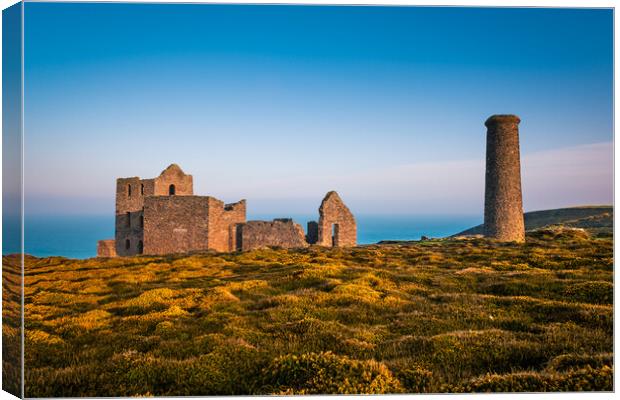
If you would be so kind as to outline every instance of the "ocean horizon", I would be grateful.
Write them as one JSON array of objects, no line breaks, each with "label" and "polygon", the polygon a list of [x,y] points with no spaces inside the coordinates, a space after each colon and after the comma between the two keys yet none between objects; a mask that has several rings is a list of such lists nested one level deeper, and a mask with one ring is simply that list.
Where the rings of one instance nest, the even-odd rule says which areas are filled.
[{"label": "ocean horizon", "polygon": [[[114,238],[114,216],[104,215],[26,215],[25,220],[25,253],[38,257],[60,256],[69,258],[82,259],[95,257],[97,240]],[[372,244],[384,240],[418,240],[423,236],[437,238],[449,236],[482,223],[482,216],[472,215],[357,215],[358,244]],[[8,228],[7,224],[16,224],[15,220],[5,219],[2,255],[19,253],[19,239],[9,234],[18,230]],[[305,232],[307,221],[317,220],[317,215],[288,215],[296,222],[301,224]],[[248,215],[247,220],[271,220],[282,216],[267,214]]]}]

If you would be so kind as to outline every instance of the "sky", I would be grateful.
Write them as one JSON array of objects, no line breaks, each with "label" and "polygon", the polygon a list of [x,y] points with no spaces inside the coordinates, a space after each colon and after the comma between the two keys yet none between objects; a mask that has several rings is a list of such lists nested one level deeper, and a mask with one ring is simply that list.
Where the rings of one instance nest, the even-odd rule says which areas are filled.
[{"label": "sky", "polygon": [[38,3],[25,4],[25,171],[26,214],[113,214],[116,177],[155,177],[173,161],[194,176],[195,194],[216,196],[227,202],[248,199],[248,213],[314,213],[326,191],[337,190],[355,214],[439,214],[482,215],[484,196],[485,120],[492,114],[512,113],[520,116],[524,209],[533,210],[585,204],[611,204],[613,199],[613,12],[607,9],[554,9],[205,5],[170,4]]},{"label": "sky", "polygon": [[18,239],[21,235],[19,223],[15,223],[21,216],[21,196],[22,192],[21,157],[21,106],[22,102],[21,93],[21,72],[22,68],[21,59],[21,44],[19,38],[21,34],[21,5],[17,4],[3,10],[2,15],[2,108],[2,208],[3,222],[11,218],[12,223],[2,224],[4,238],[14,237]]}]

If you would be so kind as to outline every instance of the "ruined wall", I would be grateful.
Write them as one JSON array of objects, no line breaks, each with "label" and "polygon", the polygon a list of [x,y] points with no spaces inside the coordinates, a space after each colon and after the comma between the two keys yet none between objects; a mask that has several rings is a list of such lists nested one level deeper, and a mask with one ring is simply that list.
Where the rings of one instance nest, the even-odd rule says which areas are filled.
[{"label": "ruined wall", "polygon": [[329,191],[323,200],[319,209],[318,236],[318,245],[333,247],[342,247],[355,246],[357,242],[356,222],[353,215],[335,191]]},{"label": "ruined wall", "polygon": [[154,178],[154,194],[158,196],[166,196],[171,195],[170,190],[170,185],[174,185],[174,195],[193,195],[193,176],[185,174],[179,166],[175,164],[171,164],[156,178]]},{"label": "ruined wall", "polygon": [[236,241],[237,237],[236,228],[237,224],[242,223],[246,221],[246,201],[242,200],[236,203],[229,204],[225,204],[221,201],[211,197],[209,198],[208,233],[208,248],[214,250],[224,252],[233,251],[237,248]]},{"label": "ruined wall", "polygon": [[155,194],[155,180],[153,179],[141,179],[140,184],[140,194],[143,196],[151,196]]},{"label": "ruined wall", "polygon": [[159,195],[168,195],[171,184],[175,186],[175,195],[193,195],[193,179],[191,175],[186,175],[177,164],[170,164],[157,178],[149,179],[142,179],[138,177],[122,178],[117,179],[116,200],[115,245],[117,254],[123,256],[141,254],[144,248],[143,219],[144,219],[143,210],[145,200],[148,196]]},{"label": "ruined wall", "polygon": [[307,243],[312,244],[316,244],[318,241],[318,236],[319,226],[317,222],[315,221],[309,221],[307,224],[307,230],[306,239]]},{"label": "ruined wall", "polygon": [[113,239],[109,239],[107,240],[101,240],[97,242],[97,257],[115,257],[117,256],[115,246],[115,240]]},{"label": "ruined wall", "polygon": [[236,232],[234,228],[236,224],[246,222],[246,205],[245,200],[232,204],[226,205],[221,201],[209,196],[178,196],[153,196],[145,198],[144,215],[144,254],[162,254],[204,250],[213,250],[225,252],[232,251],[236,248]]},{"label": "ruined wall", "polygon": [[272,221],[253,221],[246,224],[246,200],[228,204],[209,196],[193,196],[193,177],[184,173],[178,165],[172,164],[154,179],[142,179],[135,177],[117,179],[115,239],[98,243],[98,254],[116,254],[120,256],[129,256],[139,254],[163,254],[205,250],[213,250],[225,252],[241,249],[245,250],[268,246],[277,246],[285,248],[306,247],[308,243],[326,246],[355,246],[357,237],[355,219],[336,192],[328,192],[319,209],[319,222],[314,221],[308,222],[308,235],[304,234],[303,228],[289,219],[276,219]]},{"label": "ruined wall", "polygon": [[237,244],[237,248],[244,251],[272,246],[287,248],[299,248],[308,246],[303,229],[299,224],[295,223],[290,219],[275,219],[272,221],[251,221],[237,226],[239,242]]},{"label": "ruined wall", "polygon": [[144,254],[160,254],[177,253],[208,249],[208,209],[209,197],[197,196],[150,196],[145,199],[144,210]]},{"label": "ruined wall", "polygon": [[146,180],[142,180],[138,177],[117,179],[116,200],[115,235],[115,245],[116,253],[121,256],[127,256],[139,254],[139,245],[143,242],[142,211],[146,194],[152,190],[152,185]]},{"label": "ruined wall", "polygon": [[522,199],[520,168],[519,133],[518,126],[520,120],[516,115],[493,115],[485,123],[487,130],[487,143],[485,189],[484,235],[502,241],[509,241],[524,242],[525,234]]}]

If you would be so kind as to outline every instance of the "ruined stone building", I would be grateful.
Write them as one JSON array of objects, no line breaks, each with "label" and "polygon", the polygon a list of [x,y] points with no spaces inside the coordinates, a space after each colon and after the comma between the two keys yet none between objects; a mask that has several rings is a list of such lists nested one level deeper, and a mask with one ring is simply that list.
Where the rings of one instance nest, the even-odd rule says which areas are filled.
[{"label": "ruined stone building", "polygon": [[206,250],[226,252],[274,246],[285,248],[305,247],[311,244],[333,247],[355,246],[357,238],[356,223],[352,214],[335,191],[329,192],[323,200],[319,209],[319,222],[309,222],[307,235],[300,225],[288,218],[281,218],[270,221],[246,221],[246,200],[241,200],[235,203],[227,204],[211,196],[198,196],[193,194],[193,177],[183,172],[178,165],[172,164],[154,179],[143,179],[135,177],[117,179],[116,200],[115,239],[98,241],[97,252],[99,257],[129,256],[141,254],[156,255]]}]

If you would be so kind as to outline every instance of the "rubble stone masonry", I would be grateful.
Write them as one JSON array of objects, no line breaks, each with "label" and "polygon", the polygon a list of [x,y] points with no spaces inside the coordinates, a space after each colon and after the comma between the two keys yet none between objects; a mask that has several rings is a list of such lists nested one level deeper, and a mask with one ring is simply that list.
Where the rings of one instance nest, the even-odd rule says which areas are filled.
[{"label": "rubble stone masonry", "polygon": [[319,209],[318,236],[318,240],[317,244],[330,247],[342,247],[355,246],[357,243],[356,221],[353,215],[337,193],[334,191],[329,191],[323,200]]},{"label": "rubble stone masonry", "polygon": [[315,221],[309,221],[307,224],[307,228],[306,241],[310,244],[316,244],[318,241],[318,223]]},{"label": "rubble stone masonry", "polygon": [[519,131],[518,127],[520,120],[516,115],[493,115],[485,123],[487,130],[487,140],[485,192],[484,231],[485,236],[502,241],[524,242],[525,238],[520,167]]},{"label": "rubble stone masonry", "polygon": [[97,257],[116,257],[115,243],[115,239],[109,239],[107,240],[101,240],[97,242]]},{"label": "rubble stone masonry", "polygon": [[184,173],[178,165],[172,163],[157,178],[147,179],[133,177],[117,179],[116,198],[115,239],[98,241],[97,252],[99,257],[130,256],[142,254],[155,255],[211,250],[222,252],[253,249],[271,246],[286,248],[307,247],[310,243],[326,246],[354,246],[356,242],[356,224],[353,216],[336,192],[328,192],[319,209],[319,222],[312,221],[308,223],[308,235],[304,233],[303,228],[291,219],[276,219],[272,221],[251,221],[246,223],[246,200],[227,204],[213,197],[193,195],[193,177]]},{"label": "rubble stone masonry", "polygon": [[272,221],[248,221],[247,223],[241,224],[237,227],[239,239],[237,243],[238,249],[244,251],[272,246],[284,248],[299,248],[308,246],[303,229],[300,225],[292,221],[292,219],[276,219]]},{"label": "rubble stone masonry", "polygon": [[235,251],[237,247],[236,240],[237,236],[236,231],[237,224],[242,223],[246,221],[246,201],[242,200],[236,203],[226,205],[220,200],[210,197],[209,202],[208,227],[208,249],[224,252]]},{"label": "rubble stone masonry", "polygon": [[146,198],[144,210],[144,254],[160,254],[177,253],[202,250],[214,250],[224,252],[235,250],[235,232],[233,228],[236,224],[245,222],[245,200],[226,207],[220,200],[207,196],[153,196]]},{"label": "rubble stone masonry", "polygon": [[208,197],[196,196],[151,196],[146,199],[144,209],[144,253],[150,255],[188,252],[194,250],[208,250]]}]

